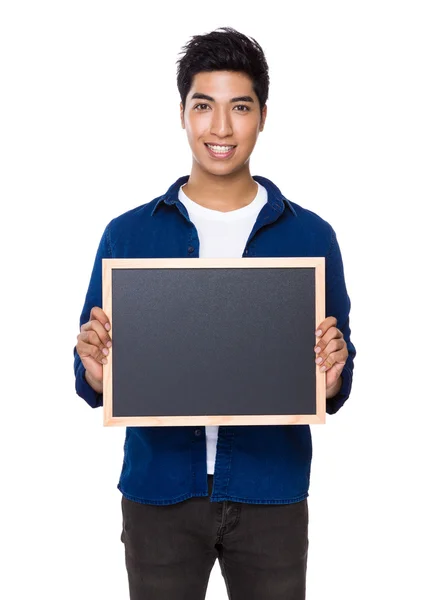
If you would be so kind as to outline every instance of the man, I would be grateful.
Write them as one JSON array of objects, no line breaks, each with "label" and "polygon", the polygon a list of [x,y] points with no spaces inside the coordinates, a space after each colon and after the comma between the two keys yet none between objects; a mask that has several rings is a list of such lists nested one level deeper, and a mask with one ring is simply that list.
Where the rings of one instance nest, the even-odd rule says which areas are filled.
[{"label": "man", "polygon": [[[274,183],[267,178],[250,174],[249,159],[266,119],[269,80],[267,62],[258,43],[231,28],[221,28],[205,35],[192,37],[178,63],[181,125],[186,131],[193,158],[191,173],[174,181],[165,194],[110,221],[100,242],[80,322],[81,328],[75,352],[76,391],[92,407],[102,406],[102,367],[111,348],[110,324],[102,309],[101,258],[172,257],[325,256],[326,262],[326,318],[316,331],[315,360],[326,373],[327,413],[336,413],[350,395],[355,349],[350,339],[349,315],[350,301],[346,289],[341,255],[334,229],[319,216],[286,199]],[[122,470],[118,486],[122,494],[123,534],[131,600],[204,599],[211,569],[218,557],[230,599],[237,600],[304,600],[308,543],[308,493],[312,452],[311,435],[309,425],[209,427],[127,427]],[[168,363],[169,378],[173,367]]]}]

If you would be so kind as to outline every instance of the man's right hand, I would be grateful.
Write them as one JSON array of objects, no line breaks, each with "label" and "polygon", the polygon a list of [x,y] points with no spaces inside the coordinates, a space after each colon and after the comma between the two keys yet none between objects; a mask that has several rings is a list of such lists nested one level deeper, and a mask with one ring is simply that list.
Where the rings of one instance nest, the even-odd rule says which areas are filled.
[{"label": "man's right hand", "polygon": [[99,393],[103,393],[103,364],[107,363],[107,356],[112,343],[108,332],[111,327],[108,318],[101,308],[97,307],[93,307],[90,314],[90,320],[82,325],[80,332],[77,337],[77,341],[76,349],[85,369],[85,378],[94,390]]}]

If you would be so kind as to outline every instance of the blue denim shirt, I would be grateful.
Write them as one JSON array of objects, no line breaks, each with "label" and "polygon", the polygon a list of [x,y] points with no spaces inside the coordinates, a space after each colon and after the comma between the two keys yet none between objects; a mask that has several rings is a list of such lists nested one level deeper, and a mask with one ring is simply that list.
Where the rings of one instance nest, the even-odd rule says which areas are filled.
[{"label": "blue denim shirt", "polygon": [[[300,501],[308,497],[312,452],[310,425],[250,425],[246,426],[219,426],[214,479],[211,501],[232,501],[263,504],[286,504]],[[268,200],[259,213],[244,250],[243,257],[325,257],[326,316],[334,316],[347,344],[349,355],[342,373],[342,386],[337,395],[327,400],[327,413],[332,414],[339,410],[350,395],[356,350],[350,339],[349,313],[350,303],[345,283],[342,259],[335,232],[330,224],[314,213],[285,198],[277,186],[266,177],[252,176],[268,191]],[[205,427],[193,426],[126,427],[123,463],[118,488],[127,499],[142,503],[159,505],[174,504],[195,496],[208,496]],[[184,206],[178,199],[178,188],[189,179],[188,175],[177,179],[163,195],[114,219],[106,226],[99,245],[79,325],[88,321],[93,306],[102,306],[102,280],[101,259],[106,258],[176,258],[199,257],[199,238]],[[77,393],[93,408],[102,406],[104,398],[90,387],[84,376],[85,371],[79,356],[74,348],[74,367]],[[170,377],[172,365],[168,364]]]}]

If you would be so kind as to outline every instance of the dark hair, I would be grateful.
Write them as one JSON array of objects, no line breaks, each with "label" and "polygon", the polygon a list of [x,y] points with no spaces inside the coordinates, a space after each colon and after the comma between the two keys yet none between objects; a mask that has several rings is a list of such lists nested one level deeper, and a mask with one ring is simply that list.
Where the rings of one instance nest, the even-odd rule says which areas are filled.
[{"label": "dark hair", "polygon": [[252,80],[254,90],[257,96],[262,110],[268,98],[269,80],[268,67],[263,50],[256,40],[248,37],[230,27],[222,27],[206,34],[193,36],[179,54],[185,53],[177,62],[177,84],[184,110],[185,110],[186,98],[191,86],[194,75],[200,72],[226,70],[246,73]]}]

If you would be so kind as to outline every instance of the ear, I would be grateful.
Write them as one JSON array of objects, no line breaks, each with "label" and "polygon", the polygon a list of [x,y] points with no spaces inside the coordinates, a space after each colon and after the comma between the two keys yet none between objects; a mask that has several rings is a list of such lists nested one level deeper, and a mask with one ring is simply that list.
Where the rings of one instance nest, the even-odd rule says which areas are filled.
[{"label": "ear", "polygon": [[267,114],[267,104],[265,104],[261,112],[261,116],[260,131],[263,131],[266,118]]},{"label": "ear", "polygon": [[181,125],[183,129],[185,129],[184,118],[184,114],[183,105],[181,101],[180,104],[180,113]]}]

